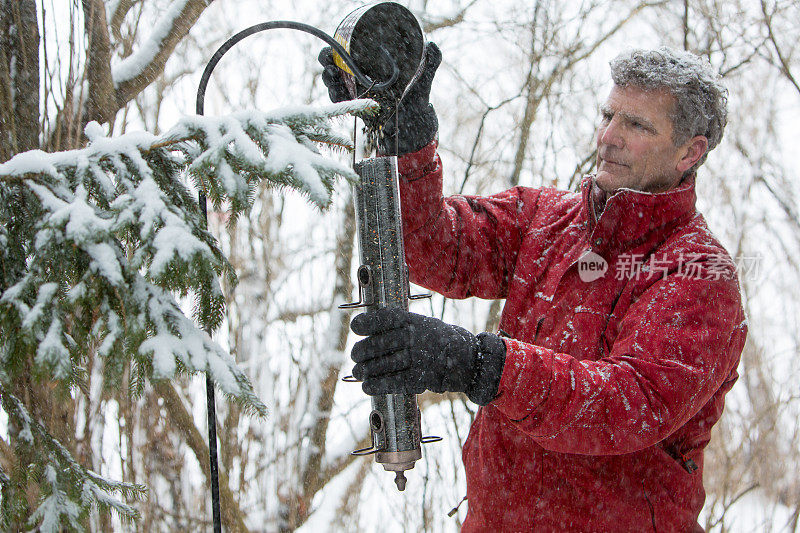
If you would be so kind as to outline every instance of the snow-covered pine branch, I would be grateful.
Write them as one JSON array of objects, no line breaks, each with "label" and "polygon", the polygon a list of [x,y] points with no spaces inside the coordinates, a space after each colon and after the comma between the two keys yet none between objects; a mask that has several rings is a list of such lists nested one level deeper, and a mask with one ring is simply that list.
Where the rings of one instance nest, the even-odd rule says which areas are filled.
[{"label": "snow-covered pine branch", "polygon": [[[235,282],[235,275],[212,235],[207,231],[201,211],[186,181],[189,176],[216,207],[226,206],[234,217],[248,209],[254,188],[261,183],[298,190],[320,209],[329,205],[335,180],[341,176],[351,180],[358,176],[347,166],[320,154],[315,143],[322,142],[349,149],[351,141],[331,128],[332,119],[346,114],[368,113],[377,108],[373,101],[359,100],[316,108],[298,107],[267,113],[251,112],[222,117],[186,117],[162,137],[146,133],[131,133],[108,139],[95,122],[85,128],[90,144],[83,149],[54,153],[35,150],[20,154],[0,166],[0,384],[5,389],[23,370],[46,380],[54,380],[67,390],[83,383],[87,359],[100,356],[105,387],[119,387],[127,370],[132,384],[139,392],[149,379],[170,379],[180,372],[208,372],[223,392],[251,412],[264,414],[267,410],[232,357],[205,333],[217,329],[223,320],[224,300],[218,279],[222,274]],[[41,504],[52,505],[71,492],[58,489],[62,480],[43,465],[39,465],[43,491],[54,497]],[[194,321],[184,315],[176,298],[191,295],[197,299]],[[32,446],[47,451],[48,445],[33,432]],[[72,520],[66,506],[62,525],[68,526]],[[69,500],[85,511],[86,501]]]}]

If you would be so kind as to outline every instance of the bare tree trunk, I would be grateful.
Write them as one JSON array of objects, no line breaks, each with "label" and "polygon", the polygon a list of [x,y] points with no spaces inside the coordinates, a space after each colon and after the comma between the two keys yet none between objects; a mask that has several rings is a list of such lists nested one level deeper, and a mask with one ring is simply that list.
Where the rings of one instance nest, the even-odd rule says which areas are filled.
[{"label": "bare tree trunk", "polygon": [[[35,0],[0,0],[0,161],[5,161],[18,152],[39,148],[39,35]],[[14,384],[13,393],[24,402],[32,415],[49,424],[56,424],[49,427],[55,436],[70,436],[64,423],[70,411],[59,408],[64,402],[53,402],[50,385],[33,382],[30,372],[25,372],[27,379]],[[26,508],[16,508],[14,516],[8,517],[11,528],[24,528],[27,518],[35,507],[39,494],[38,486],[28,481],[27,467],[35,458],[23,455],[17,455],[16,468],[9,473],[15,494],[26,496],[17,500],[18,505],[27,500]],[[20,192],[15,198],[20,214],[29,212],[27,195]],[[19,429],[10,424],[9,431],[12,447],[17,437]],[[4,269],[24,271],[24,265],[4,265]],[[25,365],[29,367],[33,354],[27,354]],[[4,486],[3,499],[10,497]],[[26,224],[20,220],[20,232]],[[75,439],[61,441],[66,445]]]},{"label": "bare tree trunk", "polygon": [[537,0],[530,26],[530,30],[529,69],[525,84],[526,92],[526,103],[523,117],[519,125],[520,137],[514,159],[514,166],[508,184],[513,187],[519,184],[520,175],[524,162],[532,126],[542,96],[538,92],[540,81],[537,76],[541,54],[536,50],[537,42],[538,21],[542,5]]},{"label": "bare tree trunk", "polygon": [[84,115],[89,120],[99,120],[103,123],[103,118],[115,115],[120,106],[117,104],[114,84],[111,74],[111,45],[106,17],[105,6],[103,0],[83,0],[82,5],[84,14],[85,32],[88,38],[88,59],[86,69],[88,85],[88,93],[86,99],[86,111]]},{"label": "bare tree trunk", "polygon": [[684,0],[683,13],[683,49],[688,51],[689,47],[689,0]]},{"label": "bare tree trunk", "polygon": [[34,0],[0,0],[0,137],[0,161],[5,161],[16,153],[33,149],[39,147],[39,34],[36,11],[36,4]]}]

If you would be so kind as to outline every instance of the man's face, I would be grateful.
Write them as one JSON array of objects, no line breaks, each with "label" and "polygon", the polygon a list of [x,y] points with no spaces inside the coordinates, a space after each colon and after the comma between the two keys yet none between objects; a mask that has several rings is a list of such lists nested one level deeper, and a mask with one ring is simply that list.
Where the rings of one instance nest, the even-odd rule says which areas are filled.
[{"label": "man's face", "polygon": [[654,193],[665,191],[678,185],[684,173],[693,163],[687,164],[686,158],[691,140],[682,146],[676,147],[672,141],[673,125],[669,116],[674,104],[674,97],[664,90],[646,91],[632,86],[624,87],[615,86],[601,109],[601,120],[596,139],[598,148],[596,183],[603,190],[610,194],[620,188],[627,188]]}]

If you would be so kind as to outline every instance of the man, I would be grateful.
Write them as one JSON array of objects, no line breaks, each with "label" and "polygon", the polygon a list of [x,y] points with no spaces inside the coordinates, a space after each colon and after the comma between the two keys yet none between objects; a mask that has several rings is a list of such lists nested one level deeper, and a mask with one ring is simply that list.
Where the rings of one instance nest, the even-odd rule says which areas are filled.
[{"label": "man", "polygon": [[[736,368],[747,333],[733,261],[695,210],[695,171],[720,140],[726,121],[726,93],[709,66],[693,55],[668,49],[628,52],[610,63],[615,85],[602,108],[597,137],[597,173],[583,179],[580,193],[519,187],[488,197],[442,196],[442,166],[436,152],[436,118],[427,96],[442,54],[430,43],[424,73],[398,110],[398,132],[390,119],[380,147],[385,154],[398,147],[406,255],[414,282],[451,297],[506,298],[498,335],[484,332],[476,336],[462,328],[401,310],[384,310],[354,317],[352,331],[367,337],[353,346],[354,373],[367,393],[461,391],[481,406],[463,450],[469,507],[463,531],[702,531],[697,519],[705,498],[702,479],[704,449],[723,408],[724,396],[737,378]],[[339,77],[323,52],[324,78],[335,100]]]}]

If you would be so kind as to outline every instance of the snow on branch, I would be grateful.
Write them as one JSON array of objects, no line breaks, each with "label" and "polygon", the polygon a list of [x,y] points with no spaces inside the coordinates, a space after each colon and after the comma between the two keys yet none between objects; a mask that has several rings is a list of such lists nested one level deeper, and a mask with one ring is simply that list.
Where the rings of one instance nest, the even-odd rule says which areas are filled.
[{"label": "snow on branch", "polygon": [[[188,33],[211,2],[207,0],[176,0],[169,3],[160,20],[153,25],[151,34],[143,41],[139,49],[117,63],[110,65],[110,73],[116,92],[116,101],[121,105],[128,102],[162,74],[166,63],[175,48]],[[124,2],[108,11],[111,18],[112,32],[117,31],[129,6],[129,2]]]},{"label": "snow on branch", "polygon": [[[149,380],[168,380],[180,373],[206,372],[225,394],[250,412],[263,415],[267,412],[241,368],[208,334],[223,323],[224,301],[219,278],[226,275],[233,284],[235,273],[208,229],[189,180],[216,206],[228,208],[233,217],[249,209],[253,193],[260,183],[297,190],[321,210],[330,204],[334,183],[340,176],[352,181],[358,177],[349,167],[318,152],[318,142],[351,149],[350,140],[332,129],[331,120],[342,115],[373,112],[378,105],[365,99],[317,108],[297,107],[268,113],[252,112],[223,117],[186,117],[163,136],[133,132],[116,138],[105,137],[99,124],[90,123],[85,130],[90,143],[83,149],[53,153],[32,151],[20,154],[0,165],[0,389],[9,389],[20,372],[32,372],[34,378],[56,381],[65,390],[83,384],[87,360],[101,357],[105,388],[120,387],[125,378],[138,394]],[[22,404],[2,390],[3,409],[17,421],[22,441],[47,449],[53,459],[38,468],[47,495],[35,517],[43,530],[73,525],[92,502],[117,510],[124,517],[131,513],[108,494],[133,488],[104,484],[76,467],[65,449],[56,447],[45,428],[32,421]],[[178,297],[195,297],[194,321],[183,313]],[[78,483],[84,488],[78,500],[71,495]]]},{"label": "snow on branch", "polygon": [[[367,99],[314,108],[296,107],[267,113],[249,112],[220,118],[187,116],[163,136],[135,132],[109,139],[97,123],[89,123],[85,132],[91,143],[83,149],[52,153],[36,150],[23,153],[0,165],[0,398],[3,408],[18,429],[17,444],[50,459],[35,465],[43,493],[30,524],[46,532],[78,527],[92,505],[114,510],[124,518],[135,518],[136,512],[113,495],[137,496],[142,487],[109,481],[81,467],[9,391],[22,372],[58,385],[64,394],[84,383],[88,360],[100,357],[104,387],[112,388],[126,384],[139,394],[149,380],[169,380],[182,373],[206,372],[226,395],[251,413],[266,414],[266,408],[233,358],[208,335],[222,324],[225,303],[219,278],[225,276],[235,283],[234,271],[208,229],[189,180],[217,207],[225,206],[234,217],[248,209],[254,192],[260,183],[297,190],[321,210],[330,204],[334,182],[341,176],[351,181],[358,177],[348,166],[318,153],[318,143],[352,149],[350,140],[332,129],[331,121],[342,115],[373,112],[378,106]],[[195,297],[194,320],[184,314],[177,298]],[[0,469],[0,483],[9,488],[9,476]]]},{"label": "snow on branch", "polygon": [[[332,146],[352,149],[351,140],[338,134],[329,127],[329,119],[346,114],[351,114],[374,109],[374,104],[366,100],[356,100],[312,109],[305,106],[286,108],[268,113],[240,113],[221,118],[196,117],[185,119],[164,135],[168,142],[192,139],[198,142],[202,152],[193,156],[190,170],[200,181],[199,185],[214,199],[226,199],[232,201],[234,212],[239,212],[248,202],[249,191],[244,185],[264,174],[272,176],[270,183],[279,186],[288,186],[305,194],[318,207],[326,207],[330,201],[332,186],[337,176],[344,176],[352,180],[358,177],[348,166],[320,155],[315,148],[317,142]],[[245,181],[236,178],[245,175]]]},{"label": "snow on branch", "polygon": [[[164,42],[173,30],[176,23],[186,6],[189,0],[178,0],[171,3],[161,18],[154,26],[152,32],[136,52],[122,60],[112,67],[112,77],[116,85],[128,81],[141,74],[148,66],[152,64],[163,47]],[[113,16],[115,10],[108,10]]]},{"label": "snow on branch", "polygon": [[[233,360],[206,335],[222,322],[224,300],[217,277],[225,274],[234,282],[234,272],[206,227],[198,206],[185,181],[188,172],[216,206],[227,205],[234,216],[248,209],[255,186],[262,181],[300,191],[319,209],[328,206],[336,177],[357,178],[352,169],[317,152],[315,141],[350,148],[350,140],[331,130],[332,117],[375,109],[371,101],[355,101],[318,108],[300,107],[269,113],[243,113],[221,118],[187,116],[161,138],[147,133],[133,133],[106,139],[97,124],[86,126],[90,144],[84,149],[48,154],[37,150],[20,154],[0,166],[0,177],[5,188],[15,184],[28,188],[37,220],[29,243],[17,243],[28,250],[23,274],[6,285],[0,300],[3,327],[18,326],[20,338],[31,348],[39,372],[61,380],[71,380],[74,365],[83,358],[88,347],[97,345],[99,356],[112,360],[127,352],[145,377],[168,380],[178,370],[209,372],[224,392],[261,414],[266,410]],[[197,297],[196,326],[182,314],[174,295]],[[5,253],[19,236],[7,234],[5,220],[0,235]],[[106,361],[106,368],[122,368],[119,361]],[[4,219],[14,213],[2,210]]]}]

